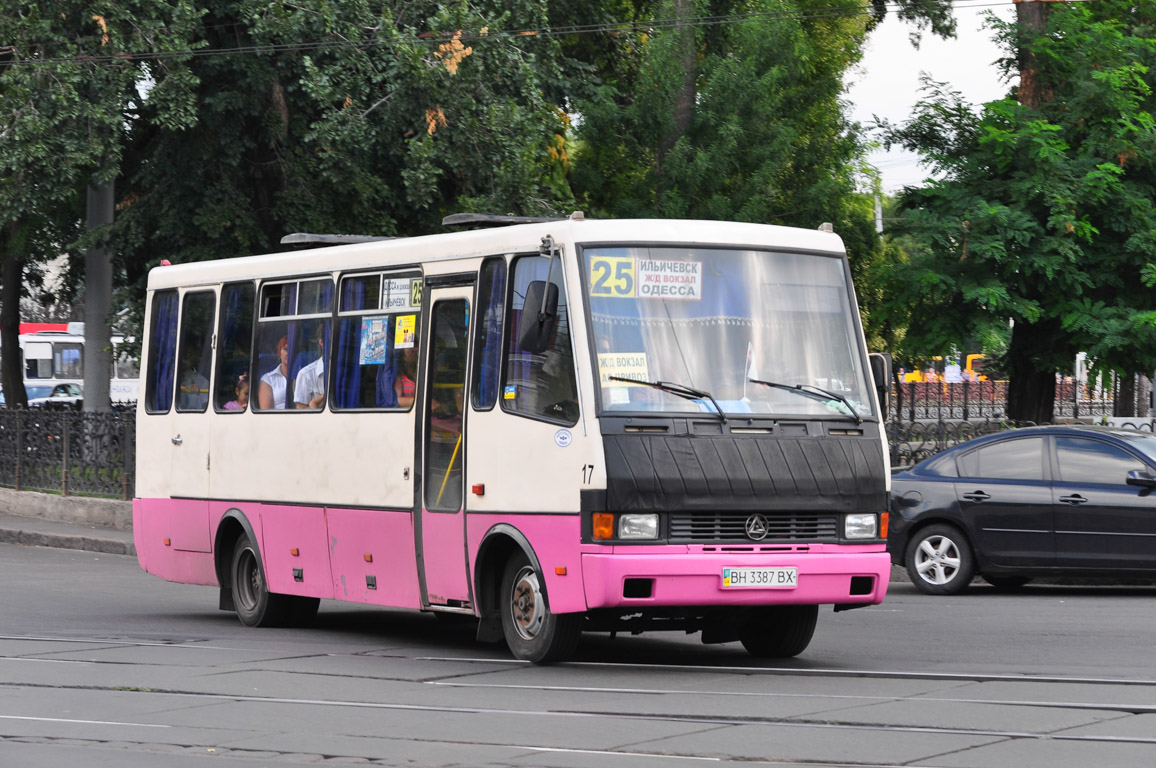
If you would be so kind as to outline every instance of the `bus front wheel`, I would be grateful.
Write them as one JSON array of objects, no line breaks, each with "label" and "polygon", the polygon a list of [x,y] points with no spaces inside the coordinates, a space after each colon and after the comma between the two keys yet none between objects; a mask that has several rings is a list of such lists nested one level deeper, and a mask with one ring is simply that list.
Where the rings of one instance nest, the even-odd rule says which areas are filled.
[{"label": "bus front wheel", "polygon": [[746,650],[753,656],[765,658],[791,658],[803,652],[811,641],[817,623],[818,605],[785,605],[761,608],[740,628],[739,639]]},{"label": "bus front wheel", "polygon": [[291,608],[288,596],[269,593],[258,550],[247,535],[243,533],[238,540],[234,549],[231,571],[234,606],[242,625],[254,627],[276,626],[284,622]]},{"label": "bus front wheel", "polygon": [[508,646],[516,658],[536,663],[547,663],[566,660],[573,652],[580,640],[582,616],[578,614],[555,614],[549,610],[544,594],[541,575],[523,553],[511,558],[504,569],[500,591],[500,609],[503,632]]}]

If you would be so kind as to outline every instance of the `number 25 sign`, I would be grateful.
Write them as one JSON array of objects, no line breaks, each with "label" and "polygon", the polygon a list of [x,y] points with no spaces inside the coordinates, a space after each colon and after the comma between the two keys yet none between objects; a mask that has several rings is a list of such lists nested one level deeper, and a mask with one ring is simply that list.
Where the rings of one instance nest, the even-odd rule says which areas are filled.
[{"label": "number 25 sign", "polygon": [[635,260],[631,257],[593,256],[590,261],[590,295],[607,297],[630,298],[635,296]]}]

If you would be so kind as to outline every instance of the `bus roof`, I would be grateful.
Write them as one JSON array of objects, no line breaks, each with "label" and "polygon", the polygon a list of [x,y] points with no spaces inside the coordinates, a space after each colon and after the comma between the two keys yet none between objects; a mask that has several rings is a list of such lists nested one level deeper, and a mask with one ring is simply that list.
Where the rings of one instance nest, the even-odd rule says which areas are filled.
[{"label": "bus roof", "polygon": [[553,221],[377,241],[193,263],[155,267],[149,272],[148,289],[153,290],[249,279],[268,279],[283,276],[389,266],[402,266],[441,260],[475,257],[500,253],[524,252],[549,234],[558,242],[595,243],[667,242],[685,245],[728,245],[811,251],[840,255],[845,251],[840,236],[822,231],[760,224],[697,220],[660,220],[656,219],[584,220],[566,219]]}]

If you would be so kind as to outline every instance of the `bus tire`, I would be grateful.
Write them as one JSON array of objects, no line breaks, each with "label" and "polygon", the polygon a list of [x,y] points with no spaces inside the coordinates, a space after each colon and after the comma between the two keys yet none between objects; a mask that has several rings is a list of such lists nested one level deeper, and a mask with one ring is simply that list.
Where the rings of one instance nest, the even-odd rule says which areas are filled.
[{"label": "bus tire", "polygon": [[739,629],[739,639],[744,647],[752,656],[764,658],[789,658],[797,656],[807,648],[813,636],[817,621],[818,605],[786,605],[761,608]]},{"label": "bus tire", "polygon": [[284,622],[290,610],[291,600],[288,596],[269,593],[259,552],[247,534],[241,534],[234,548],[231,570],[232,591],[235,610],[242,624],[251,627],[277,626]]},{"label": "bus tire", "polygon": [[523,553],[516,553],[507,563],[503,573],[499,595],[499,607],[503,632],[510,651],[518,659],[541,664],[567,660],[576,648],[581,636],[582,616],[578,614],[555,614],[549,610],[542,586],[542,576]]}]

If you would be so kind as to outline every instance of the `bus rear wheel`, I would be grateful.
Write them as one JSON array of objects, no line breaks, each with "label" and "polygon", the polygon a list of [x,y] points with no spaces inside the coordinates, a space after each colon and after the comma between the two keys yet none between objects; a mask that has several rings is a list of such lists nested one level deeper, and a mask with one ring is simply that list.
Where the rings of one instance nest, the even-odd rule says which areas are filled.
[{"label": "bus rear wheel", "polygon": [[817,623],[818,605],[786,605],[761,608],[739,629],[739,639],[745,649],[753,656],[765,658],[791,658],[803,652],[811,641]]},{"label": "bus rear wheel", "polygon": [[499,607],[503,632],[508,646],[516,658],[536,663],[548,663],[566,660],[573,653],[580,639],[582,616],[578,614],[555,614],[549,610],[543,589],[541,575],[523,553],[511,558],[504,570],[501,583]]},{"label": "bus rear wheel", "polygon": [[233,554],[231,576],[234,606],[241,623],[246,626],[256,627],[279,626],[289,617],[293,603],[289,596],[269,593],[258,550],[246,533],[237,540]]}]

